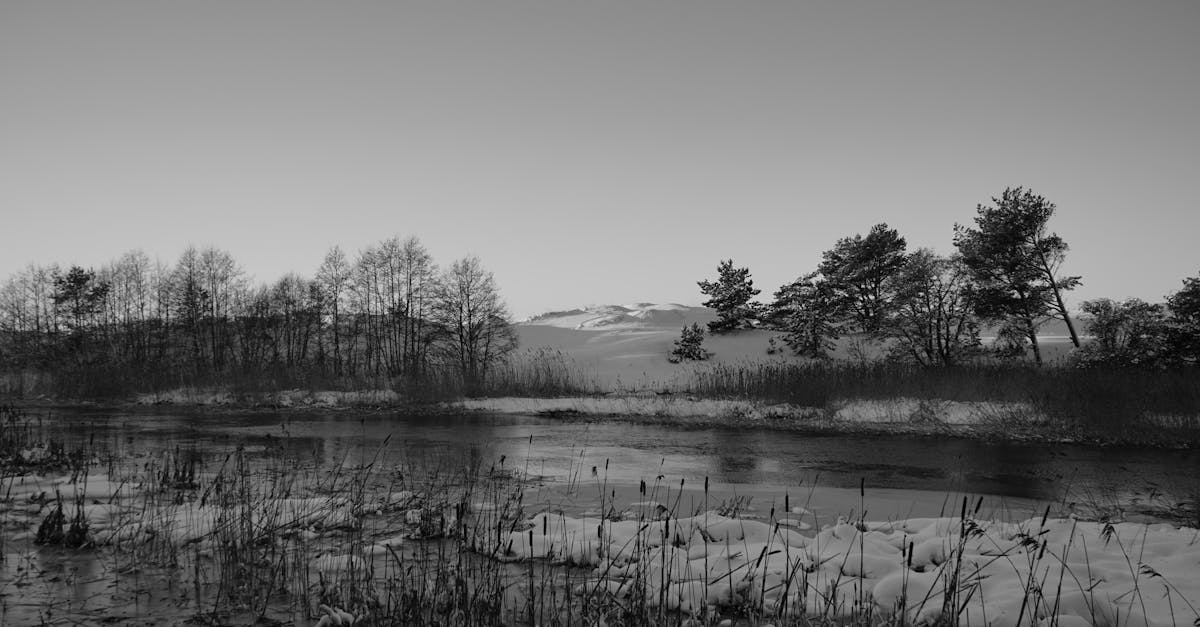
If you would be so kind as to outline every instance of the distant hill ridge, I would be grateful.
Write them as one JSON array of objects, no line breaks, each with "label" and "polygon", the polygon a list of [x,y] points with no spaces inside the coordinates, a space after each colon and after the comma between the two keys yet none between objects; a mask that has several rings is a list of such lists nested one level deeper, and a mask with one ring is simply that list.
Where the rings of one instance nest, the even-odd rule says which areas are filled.
[{"label": "distant hill ridge", "polygon": [[675,303],[659,304],[642,302],[630,305],[603,305],[549,312],[535,316],[518,324],[525,325],[541,325],[580,330],[592,329],[597,330],[619,328],[635,328],[658,329],[666,327],[678,327],[687,322],[699,320],[706,321],[715,318],[715,312],[709,308],[688,306]]}]

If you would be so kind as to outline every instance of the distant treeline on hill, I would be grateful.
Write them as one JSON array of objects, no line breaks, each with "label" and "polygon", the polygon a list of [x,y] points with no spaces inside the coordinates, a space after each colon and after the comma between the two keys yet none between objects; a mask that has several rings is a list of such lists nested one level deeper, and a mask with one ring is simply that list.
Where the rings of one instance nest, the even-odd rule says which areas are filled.
[{"label": "distant treeline on hill", "polygon": [[[391,238],[365,250],[352,261],[336,246],[329,250],[314,278],[289,274],[268,285],[252,285],[231,255],[214,247],[187,249],[173,266],[153,262],[139,249],[97,269],[31,265],[0,284],[0,369],[7,374],[0,392],[112,395],[181,385],[247,383],[276,387],[312,384],[396,385],[397,381],[450,380],[463,391],[484,383],[494,365],[516,347],[516,336],[494,279],[476,257],[465,257],[440,270],[417,238]],[[32,385],[47,389],[20,389]]]},{"label": "distant treeline on hill", "polygon": [[[909,252],[905,238],[886,224],[877,224],[865,235],[842,238],[824,254],[818,268],[779,288],[768,305],[751,300],[761,291],[754,288],[748,268],[735,268],[731,259],[719,263],[717,281],[699,281],[700,290],[711,298],[704,304],[717,310],[719,318],[708,324],[710,333],[721,333],[741,328],[766,327],[782,331],[785,344],[798,354],[818,359],[827,357],[839,337],[848,333],[864,334],[890,347],[892,358],[927,365],[951,365],[982,356],[1018,357],[1031,353],[1036,364],[1044,363],[1039,338],[1048,324],[1060,325],[1074,345],[1073,364],[1086,365],[1165,367],[1196,364],[1200,359],[1200,277],[1184,279],[1183,287],[1160,304],[1131,299],[1119,302],[1101,298],[1082,303],[1081,310],[1089,317],[1092,340],[1083,346],[1064,295],[1081,283],[1082,277],[1061,273],[1068,249],[1066,241],[1047,227],[1056,205],[1024,188],[1008,188],[991,206],[978,204],[973,227],[954,225],[955,254],[943,257],[926,248]],[[703,359],[699,326],[684,329],[674,354],[675,359]],[[980,336],[983,328],[994,330],[995,341],[985,350]]]}]

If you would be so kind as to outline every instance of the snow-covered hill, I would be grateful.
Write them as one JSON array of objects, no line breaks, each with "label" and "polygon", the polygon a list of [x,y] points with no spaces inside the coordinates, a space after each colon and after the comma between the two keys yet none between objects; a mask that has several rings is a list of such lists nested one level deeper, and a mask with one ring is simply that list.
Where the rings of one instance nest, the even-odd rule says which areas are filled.
[{"label": "snow-covered hill", "polygon": [[[550,312],[516,324],[521,348],[532,351],[546,350],[563,352],[586,378],[593,380],[604,388],[647,389],[670,387],[687,379],[696,364],[671,364],[668,356],[683,327],[695,323],[704,327],[717,316],[710,308],[672,304],[637,303],[626,305],[606,305]],[[766,352],[772,332],[749,330],[716,336],[706,336],[704,347],[714,353],[713,360],[702,364],[772,359]]]},{"label": "snow-covered hill", "polygon": [[[778,332],[761,329],[744,330],[716,335],[706,334],[704,348],[714,354],[709,361],[678,364],[668,362],[668,356],[683,327],[696,322],[707,330],[707,323],[716,318],[716,312],[710,308],[675,304],[636,303],[623,305],[601,305],[546,313],[516,324],[522,350],[562,352],[584,377],[607,389],[619,388],[655,389],[684,387],[694,369],[717,364],[746,364],[768,361],[802,361],[777,340],[780,351],[768,355],[771,338],[780,336]],[[1048,361],[1063,359],[1069,353],[1070,345],[1061,322],[1043,328],[1042,352]],[[833,357],[847,359],[861,354],[880,356],[881,347],[860,337],[850,336],[839,339]]]},{"label": "snow-covered hill", "polygon": [[638,303],[630,305],[607,305],[547,313],[532,318],[520,324],[525,325],[550,326],[577,330],[598,329],[641,329],[667,327],[679,328],[684,324],[699,322],[705,323],[715,318],[713,310],[703,307],[693,307],[677,304]]}]

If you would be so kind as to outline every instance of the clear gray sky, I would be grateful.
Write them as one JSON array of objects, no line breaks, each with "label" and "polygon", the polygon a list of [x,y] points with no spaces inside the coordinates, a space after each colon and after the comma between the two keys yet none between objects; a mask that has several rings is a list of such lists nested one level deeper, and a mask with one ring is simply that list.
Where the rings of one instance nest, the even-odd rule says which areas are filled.
[{"label": "clear gray sky", "polygon": [[473,252],[493,270],[516,316],[588,304],[642,301],[701,302],[695,280],[712,277],[721,257],[749,266],[764,295],[810,269],[836,240],[886,220],[916,245],[951,252],[952,226],[1008,186],[1027,186],[1059,205],[1053,226],[1072,246],[1066,269],[1085,278],[1071,301],[1104,296],[1158,299],[1200,271],[1200,205],[1200,3],[1195,0],[817,1],[728,1],[211,2],[0,0],[0,278],[32,262],[98,266],[135,247],[171,263],[190,242],[230,251],[256,280],[270,281],[290,270],[310,276],[331,244],[353,253],[390,235],[419,236],[441,264]]}]

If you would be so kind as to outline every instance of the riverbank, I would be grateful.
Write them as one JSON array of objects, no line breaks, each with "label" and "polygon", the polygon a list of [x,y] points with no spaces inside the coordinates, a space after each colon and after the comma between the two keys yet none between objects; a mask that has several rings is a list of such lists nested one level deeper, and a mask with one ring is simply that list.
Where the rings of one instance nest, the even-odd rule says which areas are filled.
[{"label": "riverbank", "polygon": [[1110,446],[1126,445],[1171,448],[1195,448],[1200,445],[1200,417],[1148,415],[1130,423],[1137,428],[1115,432],[1094,432],[1081,422],[1048,416],[1027,403],[977,402],[906,398],[878,399],[837,399],[822,407],[743,400],[713,399],[667,394],[635,394],[588,397],[532,398],[514,397],[468,399],[445,405],[450,408],[474,412],[544,416],[581,421],[610,420],[694,428],[725,428],[781,430],[819,434],[856,434],[882,436],[917,436],[971,438],[1016,442],[1074,443]]},{"label": "riverbank", "polygon": [[[456,412],[514,413],[568,420],[620,420],[690,427],[730,427],[828,433],[857,433],[890,437],[904,435],[1174,448],[1200,448],[1200,380],[1195,369],[1035,367],[1018,363],[979,362],[948,368],[923,368],[895,362],[832,362],[797,363],[779,360],[681,364],[669,382],[652,378],[653,371],[637,375],[627,363],[618,382],[605,386],[583,375],[588,371],[565,353],[541,351],[526,355],[493,372],[483,386],[466,386],[459,378],[337,380],[237,377],[161,387],[150,381],[140,381],[138,390],[96,392],[97,403],[136,408],[189,407],[204,412],[249,411],[357,411],[420,414]],[[0,401],[24,405],[74,404],[86,393],[48,381],[41,386],[0,389]]]},{"label": "riverbank", "polygon": [[722,428],[826,434],[855,434],[879,437],[928,437],[982,439],[1007,442],[1030,442],[1183,449],[1200,448],[1200,416],[1144,413],[1115,423],[1090,424],[1084,416],[1050,415],[1028,402],[970,401],[903,397],[887,398],[834,398],[822,406],[641,391],[575,396],[501,396],[442,401],[407,400],[394,390],[316,391],[294,389],[268,393],[238,394],[216,388],[180,388],[119,401],[76,401],[46,398],[13,400],[11,404],[33,409],[88,407],[145,413],[167,408],[204,414],[238,412],[358,412],[420,414],[501,414],[533,416],[580,423],[610,421],[659,425],[683,429]]}]

